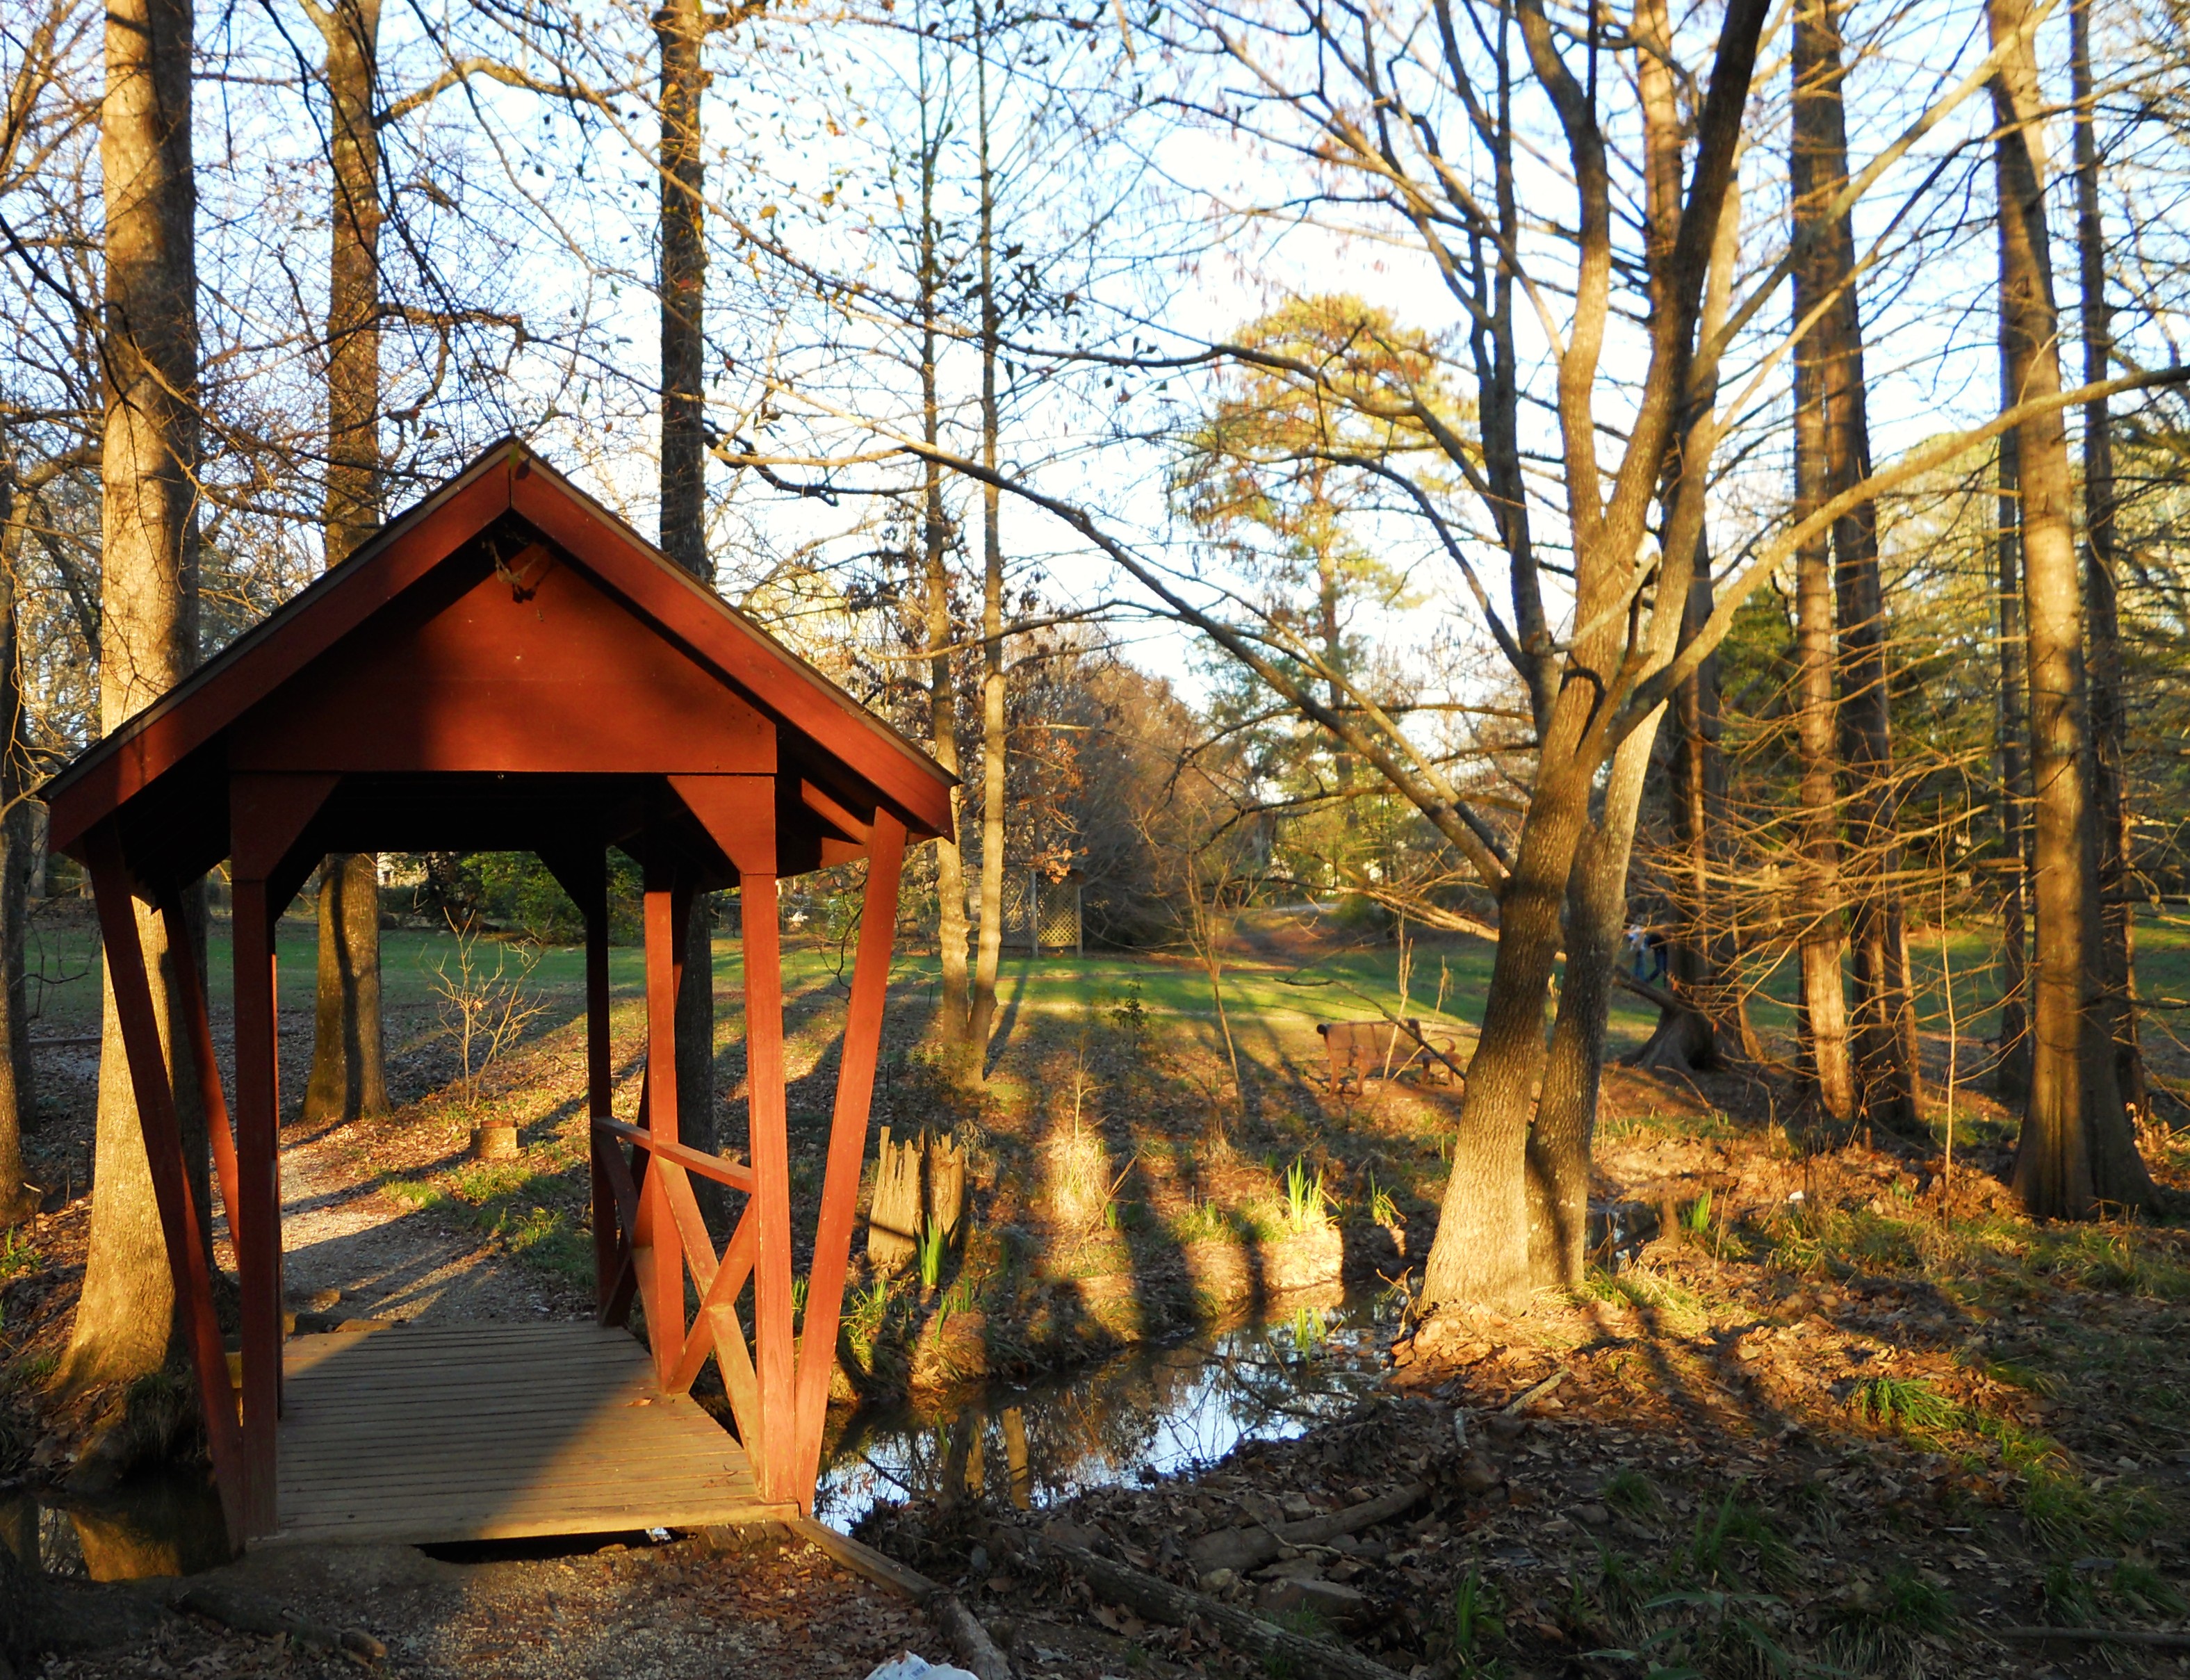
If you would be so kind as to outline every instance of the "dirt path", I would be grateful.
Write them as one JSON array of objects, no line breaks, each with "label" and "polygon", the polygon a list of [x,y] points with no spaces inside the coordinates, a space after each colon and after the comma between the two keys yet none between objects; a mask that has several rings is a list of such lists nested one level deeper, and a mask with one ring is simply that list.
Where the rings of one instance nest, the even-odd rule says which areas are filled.
[{"label": "dirt path", "polygon": [[[406,1203],[377,1188],[365,1152],[345,1128],[292,1143],[282,1151],[281,1164],[285,1286],[292,1303],[348,1317],[393,1319],[426,1323],[578,1316],[586,1308],[542,1273],[502,1251],[497,1240]],[[339,1291],[338,1304],[326,1302],[328,1291]]]}]

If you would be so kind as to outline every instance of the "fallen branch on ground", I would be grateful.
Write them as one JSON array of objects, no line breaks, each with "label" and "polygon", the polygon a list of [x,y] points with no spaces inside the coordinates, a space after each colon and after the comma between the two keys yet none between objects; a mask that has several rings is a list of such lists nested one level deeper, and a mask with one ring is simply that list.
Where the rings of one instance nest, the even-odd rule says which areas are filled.
[{"label": "fallen branch on ground", "polygon": [[2166,1632],[2098,1627],[2067,1627],[2019,1626],[1989,1630],[1994,1637],[2005,1640],[2034,1642],[2053,1641],[2091,1643],[2114,1643],[2170,1649],[2190,1649],[2190,1632]]},{"label": "fallen branch on ground", "polygon": [[794,1518],[786,1525],[794,1535],[808,1541],[847,1569],[922,1606],[934,1617],[949,1643],[955,1660],[981,1680],[1014,1680],[1009,1662],[976,1617],[952,1594],[916,1570],[811,1518]]},{"label": "fallen branch on ground", "polygon": [[1269,1665],[1285,1664],[1291,1672],[1349,1680],[1394,1680],[1392,1670],[1366,1656],[1336,1645],[1290,1632],[1246,1611],[1077,1547],[1030,1535],[1022,1536],[1041,1552],[1081,1575],[1098,1595],[1148,1620],[1174,1626],[1196,1625]]},{"label": "fallen branch on ground", "polygon": [[1322,1544],[1342,1535],[1350,1535],[1404,1513],[1427,1495],[1427,1486],[1416,1483],[1324,1516],[1276,1524],[1217,1530],[1196,1540],[1188,1548],[1189,1556],[1201,1575],[1223,1568],[1242,1573],[1274,1559],[1289,1548]]}]

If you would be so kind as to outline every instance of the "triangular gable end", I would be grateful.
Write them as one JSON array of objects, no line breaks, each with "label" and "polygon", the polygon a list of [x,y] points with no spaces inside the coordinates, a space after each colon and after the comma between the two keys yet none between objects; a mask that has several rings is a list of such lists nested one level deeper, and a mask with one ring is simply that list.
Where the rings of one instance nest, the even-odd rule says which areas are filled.
[{"label": "triangular gable end", "polygon": [[490,537],[449,561],[251,709],[232,726],[228,757],[232,771],[373,773],[774,774],[777,733],[772,721],[579,567],[539,542],[523,545],[505,559]]},{"label": "triangular gable end", "polygon": [[[314,582],[178,687],[82,756],[48,786],[54,843],[60,849],[224,733],[247,764],[302,768],[310,735],[324,769],[401,768],[709,773],[786,769],[762,739],[773,718],[801,740],[797,762],[851,793],[861,783],[899,814],[915,838],[950,832],[950,774],[515,441],[505,441],[386,527],[350,561]],[[420,684],[406,695],[397,669]]]}]

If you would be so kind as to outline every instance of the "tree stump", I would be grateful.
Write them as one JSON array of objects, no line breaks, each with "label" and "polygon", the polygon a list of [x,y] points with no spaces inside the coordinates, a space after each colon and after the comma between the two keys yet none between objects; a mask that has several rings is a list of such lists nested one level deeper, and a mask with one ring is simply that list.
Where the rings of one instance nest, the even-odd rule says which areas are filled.
[{"label": "tree stump", "polygon": [[474,1159],[483,1161],[514,1161],[519,1155],[517,1130],[513,1124],[503,1122],[488,1122],[474,1127],[470,1150]]},{"label": "tree stump", "polygon": [[867,1252],[871,1264],[878,1271],[891,1274],[904,1269],[915,1257],[922,1212],[921,1143],[916,1139],[894,1144],[888,1127],[881,1130],[873,1189],[870,1206]]},{"label": "tree stump", "polygon": [[951,1132],[932,1138],[923,1137],[927,1156],[926,1231],[941,1231],[946,1242],[956,1240],[963,1217],[965,1198],[965,1154]]}]

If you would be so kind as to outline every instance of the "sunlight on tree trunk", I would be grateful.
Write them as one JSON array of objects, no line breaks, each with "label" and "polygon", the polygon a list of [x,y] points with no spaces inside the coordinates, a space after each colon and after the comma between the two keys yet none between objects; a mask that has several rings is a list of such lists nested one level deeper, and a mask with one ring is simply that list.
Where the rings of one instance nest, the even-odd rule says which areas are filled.
[{"label": "sunlight on tree trunk", "polygon": [[[99,158],[107,209],[99,713],[108,732],[181,680],[196,661],[197,332],[190,126],[192,14],[188,0],[120,0],[108,9]],[[174,1293],[111,985],[105,985],[91,1230],[80,1305],[61,1375],[76,1389],[156,1370],[167,1357],[176,1319]],[[203,1115],[172,982],[173,961],[161,919],[139,900],[135,907],[156,1015],[167,1045],[189,1167],[203,1182],[207,1169]]]},{"label": "sunlight on tree trunk", "polygon": [[[2082,582],[2072,526],[2073,485],[2064,418],[2056,408],[2017,427],[2034,818],[2037,945],[2034,994],[2032,1083],[2015,1161],[2014,1186],[2028,1212],[2049,1217],[2088,1217],[2102,1205],[2149,1206],[2155,1192],[2136,1150],[2119,1093],[2106,1007],[2098,875],[2099,843],[2083,646]],[[2059,391],[2058,324],[2047,241],[2043,109],[2035,55],[2026,42],[2005,60],[1994,80],[2000,254],[2000,295],[2013,390],[2023,399]],[[1988,18],[1996,43],[2023,24],[2029,0],[1989,0]]]},{"label": "sunlight on tree trunk", "polygon": [[[2099,830],[2099,874],[2107,1029],[2113,1045],[2118,1090],[2124,1102],[2141,1118],[2151,1109],[2136,1006],[2134,824],[2127,791],[2123,656],[2119,613],[2116,485],[2110,404],[2102,398],[2082,408],[2085,548],[2085,560],[2096,802]],[[2112,312],[2106,292],[2106,247],[2100,201],[2100,161],[2090,40],[2091,0],[2074,0],[2070,11],[2072,88],[2083,375],[2087,385],[2106,380],[2112,367]]]},{"label": "sunlight on tree trunk", "polygon": [[[1000,491],[992,476],[982,485],[984,555],[983,646],[983,793],[979,942],[968,1040],[976,1072],[985,1080],[995,1017],[1002,935],[1002,901],[1006,845],[1007,748],[1007,681],[1004,652],[1004,570],[1000,525]],[[985,46],[976,44],[979,205],[979,245],[981,368],[981,446],[983,464],[993,475],[997,467],[1000,421],[996,380],[1001,321],[996,293],[994,184],[990,150],[990,113]],[[976,43],[984,43],[982,8],[975,6]]]},{"label": "sunlight on tree trunk", "polygon": [[[380,0],[337,0],[331,9],[305,0],[305,9],[324,41],[332,187],[326,389],[327,458],[322,543],[329,569],[343,562],[378,527],[382,509],[379,236],[382,224],[377,65]],[[388,1110],[381,990],[377,863],[370,854],[330,855],[321,868],[318,896],[317,1000],[314,1056],[304,1112],[315,1123],[341,1122]]]}]

